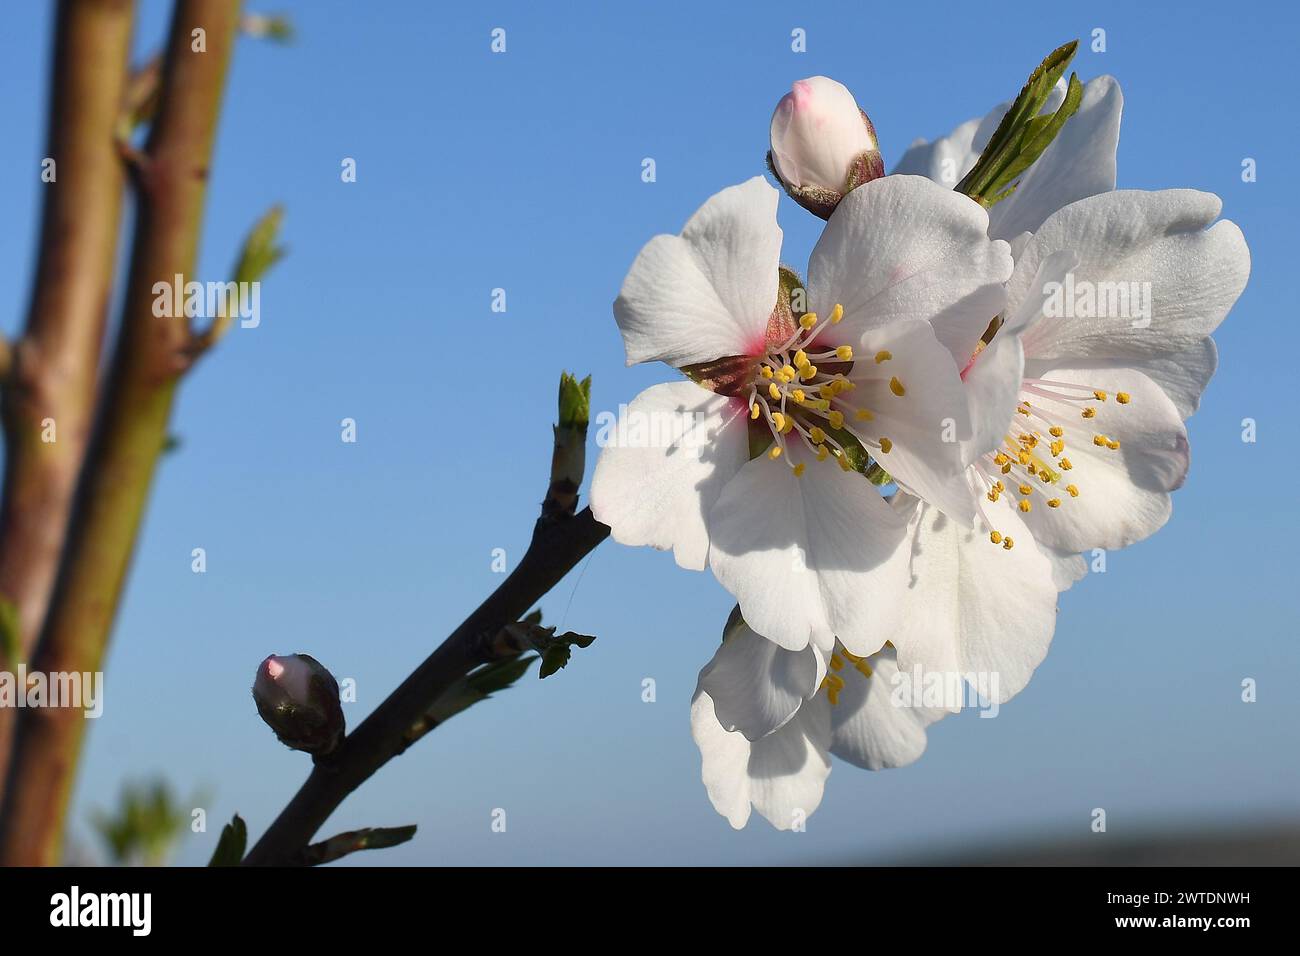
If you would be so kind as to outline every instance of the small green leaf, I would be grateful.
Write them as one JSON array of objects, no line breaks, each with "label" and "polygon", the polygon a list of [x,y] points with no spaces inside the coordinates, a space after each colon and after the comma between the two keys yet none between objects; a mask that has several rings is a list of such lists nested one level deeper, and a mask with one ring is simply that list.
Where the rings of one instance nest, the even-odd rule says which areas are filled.
[{"label": "small green leaf", "polygon": [[276,205],[259,219],[247,236],[234,270],[234,281],[244,283],[259,281],[267,271],[285,255],[286,249],[278,241],[283,218],[283,207]]},{"label": "small green leaf", "polygon": [[0,595],[0,660],[13,668],[22,661],[23,654],[21,643],[20,625],[16,605],[7,597]]},{"label": "small green leaf", "polygon": [[562,373],[559,386],[558,419],[557,427],[563,429],[577,428],[585,430],[589,422],[591,381],[591,375],[580,381],[568,371]]},{"label": "small green leaf", "polygon": [[1038,115],[1076,53],[1078,40],[1062,46],[1048,55],[1034,71],[999,124],[975,165],[955,188],[988,208],[1012,193],[1019,178],[1052,142],[1064,124],[1077,109],[1081,100],[1082,88],[1075,75],[1071,75],[1064,101],[1052,115]]},{"label": "small green leaf", "polygon": [[239,815],[235,814],[231,822],[223,827],[218,844],[208,865],[212,867],[225,866],[238,866],[243,859],[247,842],[247,828],[245,823]]}]

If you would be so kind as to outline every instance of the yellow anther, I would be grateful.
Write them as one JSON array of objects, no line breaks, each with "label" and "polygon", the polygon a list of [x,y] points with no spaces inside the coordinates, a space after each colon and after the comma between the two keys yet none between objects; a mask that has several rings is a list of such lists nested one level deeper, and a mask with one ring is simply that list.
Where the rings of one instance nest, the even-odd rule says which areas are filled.
[{"label": "yellow anther", "polygon": [[774,444],[769,452],[769,459],[776,460],[782,455],[782,447],[778,444]]},{"label": "yellow anther", "polygon": [[826,434],[823,429],[818,426],[812,426],[809,430],[809,437],[814,444],[820,444],[826,441]]},{"label": "yellow anther", "polygon": [[816,366],[810,364],[799,370],[799,377],[805,382],[809,381],[815,377],[817,373],[817,369]]},{"label": "yellow anther", "polygon": [[774,400],[780,400],[781,396],[781,391],[775,382],[769,384],[768,391],[770,397]]},{"label": "yellow anther", "polygon": [[990,502],[997,502],[999,499],[999,492],[995,489],[988,492],[987,497]]},{"label": "yellow anther", "polygon": [[833,670],[837,672],[843,669],[845,662],[838,654],[833,654],[830,660],[830,665]]},{"label": "yellow anther", "polygon": [[1019,494],[1024,495],[1028,495],[1032,493],[1032,486],[1025,484],[1021,484],[1018,488]]},{"label": "yellow anther", "polygon": [[836,357],[843,361],[849,361],[853,359],[853,351],[851,346],[847,345],[843,345],[838,347],[835,351]]},{"label": "yellow anther", "polygon": [[822,411],[828,410],[830,406],[830,403],[826,398],[819,399],[807,402],[807,405],[812,408]]},{"label": "yellow anther", "polygon": [[1001,543],[1003,537],[1000,532],[995,530],[990,533],[990,540],[994,545]]},{"label": "yellow anther", "polygon": [[1093,444],[1099,447],[1107,446],[1108,441],[1107,436],[1098,434],[1093,437]]},{"label": "yellow anther", "polygon": [[892,353],[888,350],[880,350],[875,354],[874,358],[875,364],[880,364],[893,358]]},{"label": "yellow anther", "polygon": [[999,466],[1006,464],[1010,460],[1004,453],[998,452],[994,458],[994,463]]},{"label": "yellow anther", "polygon": [[1027,451],[1020,451],[1017,456],[1018,462],[1022,465],[1027,465],[1031,463],[1032,457]]},{"label": "yellow anther", "polygon": [[1066,486],[1066,490],[1071,497],[1079,497],[1079,490],[1076,485],[1071,484]]},{"label": "yellow anther", "polygon": [[1022,415],[1028,417],[1031,413],[1028,407],[1022,406],[1017,408],[1017,412]]},{"label": "yellow anther", "polygon": [[785,415],[780,412],[774,412],[772,415],[773,424],[779,432],[784,432],[787,419]]},{"label": "yellow anther", "polygon": [[1081,414],[1082,418],[1087,419],[1091,419],[1095,417],[1096,413],[1096,409],[1092,407],[1086,407]]},{"label": "yellow anther", "polygon": [[832,309],[829,320],[832,325],[838,324],[842,320],[844,312],[842,305],[836,304]]},{"label": "yellow anther", "polygon": [[794,364],[799,370],[811,363],[806,353],[802,348],[796,351],[794,358]]},{"label": "yellow anther", "polygon": [[805,392],[801,389],[794,389],[791,393],[790,397],[798,404],[803,404],[805,400],[806,396]]},{"label": "yellow anther", "polygon": [[828,415],[828,420],[831,426],[836,429],[841,429],[844,424],[844,417],[843,413],[837,410],[831,410]]},{"label": "yellow anther", "polygon": [[1032,476],[1036,474],[1038,470],[1036,464],[1031,461],[1028,466],[1028,473]]},{"label": "yellow anther", "polygon": [[1000,472],[1005,475],[1010,473],[1012,469],[1012,465],[1009,461],[1000,468]]},{"label": "yellow anther", "polygon": [[1128,404],[1131,400],[1129,393],[1123,392],[1116,392],[1116,401],[1121,404]]},{"label": "yellow anther", "polygon": [[764,365],[760,369],[761,376],[767,379],[771,379],[773,376],[773,371],[769,366]]},{"label": "yellow anther", "polygon": [[793,472],[796,477],[800,477],[803,475],[806,468],[806,463],[800,462],[793,467]]},{"label": "yellow anther", "polygon": [[852,381],[847,379],[841,374],[836,377],[835,382],[837,391],[842,392],[850,391],[856,389],[856,384]]},{"label": "yellow anther", "polygon": [[882,453],[889,453],[893,446],[892,441],[886,437],[881,437],[879,440],[880,449]]},{"label": "yellow anther", "polygon": [[829,455],[829,452],[827,448],[824,444],[817,444],[816,449],[816,460],[820,462],[826,460]]},{"label": "yellow anther", "polygon": [[1048,506],[1052,508],[1058,508],[1061,504],[1061,500],[1058,498],[1052,498],[1047,501]]},{"label": "yellow anther", "polygon": [[760,405],[756,402],[751,405],[750,419],[754,420],[758,419],[761,413]]},{"label": "yellow anther", "polygon": [[[1053,480],[1053,476],[1048,469],[1045,467],[1038,472],[1039,481],[1043,483],[1047,483]],[[1055,476],[1059,478],[1059,475]]]},{"label": "yellow anther", "polygon": [[855,419],[861,421],[872,421],[874,417],[873,413],[869,410],[864,408],[860,408],[855,411]]},{"label": "yellow anther", "polygon": [[1027,499],[1020,501],[1018,505],[1019,510],[1023,513],[1029,513],[1032,509],[1032,502]]},{"label": "yellow anther", "polygon": [[1059,464],[1063,470],[1071,470],[1073,466],[1071,461],[1067,458],[1060,458]]},{"label": "yellow anther", "polygon": [[1112,450],[1117,450],[1120,448],[1120,444],[1119,440],[1107,440],[1107,447]]},{"label": "yellow anther", "polygon": [[905,395],[905,387],[896,376],[891,378],[889,385],[891,392],[897,396],[901,397]]},{"label": "yellow anther", "polygon": [[1012,549],[1014,545],[1014,540],[1010,537],[1005,537],[1002,543],[1003,548],[1008,551]]},{"label": "yellow anther", "polygon": [[997,491],[1002,492],[1006,491],[1005,486],[1001,480],[997,480],[993,486]]},{"label": "yellow anther", "polygon": [[1063,428],[1060,426],[1053,426],[1048,430],[1052,436],[1056,438],[1061,438],[1063,435]]},{"label": "yellow anther", "polygon": [[1107,400],[1107,392],[1100,390],[1095,390],[1093,394],[1097,401],[1103,402]]},{"label": "yellow anther", "polygon": [[798,373],[797,369],[793,366],[789,365],[785,365],[780,372],[780,377],[787,383],[792,381],[797,377]]},{"label": "yellow anther", "polygon": [[814,312],[808,312],[801,316],[799,320],[799,324],[803,330],[807,330],[811,329],[818,323],[818,315]]},{"label": "yellow anther", "polygon": [[1059,440],[1053,442],[1049,447],[1050,453],[1053,457],[1059,456],[1064,449],[1065,445],[1064,441],[1057,439]]}]

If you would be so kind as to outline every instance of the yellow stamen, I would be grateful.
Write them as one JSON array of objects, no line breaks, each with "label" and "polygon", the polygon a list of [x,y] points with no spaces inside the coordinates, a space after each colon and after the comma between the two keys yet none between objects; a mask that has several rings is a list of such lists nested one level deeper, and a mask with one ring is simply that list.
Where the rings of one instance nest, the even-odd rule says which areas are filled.
[{"label": "yellow stamen", "polygon": [[844,418],[843,413],[837,410],[829,411],[828,419],[831,426],[836,429],[841,429],[844,424]]},{"label": "yellow stamen", "polygon": [[1116,392],[1116,401],[1121,404],[1128,404],[1131,400],[1129,393],[1123,392]]},{"label": "yellow stamen", "polygon": [[1084,419],[1091,419],[1095,417],[1096,413],[1096,409],[1092,407],[1088,407],[1083,410],[1081,414]]},{"label": "yellow stamen", "polygon": [[1061,500],[1058,498],[1049,499],[1047,503],[1049,507],[1054,508],[1058,508],[1061,504]]},{"label": "yellow stamen", "polygon": [[1107,392],[1100,390],[1095,390],[1093,393],[1096,400],[1103,402],[1107,400]]},{"label": "yellow stamen", "polygon": [[814,327],[818,321],[818,317],[817,313],[809,312],[800,317],[799,322],[801,329],[808,330]]},{"label": "yellow stamen", "polygon": [[827,447],[823,444],[817,444],[816,459],[818,461],[825,461],[829,454]]},{"label": "yellow stamen", "polygon": [[879,440],[880,449],[882,453],[889,453],[893,446],[892,441],[886,437],[881,437]]},{"label": "yellow stamen", "polygon": [[823,429],[817,426],[812,426],[809,430],[809,437],[814,444],[820,444],[826,442],[826,434]]},{"label": "yellow stamen", "polygon": [[775,460],[779,458],[782,453],[782,449],[780,445],[774,444],[769,452],[770,459]]},{"label": "yellow stamen", "polygon": [[892,353],[888,350],[880,350],[875,354],[874,358],[875,364],[880,364],[893,358]]},{"label": "yellow stamen", "polygon": [[872,421],[874,417],[873,413],[869,410],[864,408],[860,408],[855,411],[855,419],[862,421]]},{"label": "yellow stamen", "polygon": [[837,348],[835,353],[838,358],[843,361],[850,361],[853,357],[853,351],[851,346],[847,345],[842,345]]},{"label": "yellow stamen", "polygon": [[780,400],[781,396],[781,392],[779,388],[775,383],[770,383],[768,389],[769,396],[774,400]]},{"label": "yellow stamen", "polygon": [[836,304],[832,309],[829,321],[831,325],[836,325],[842,320],[844,312],[842,305]]},{"label": "yellow stamen", "polygon": [[1029,513],[1032,509],[1032,502],[1027,499],[1019,501],[1018,508],[1023,513]]},{"label": "yellow stamen", "polygon": [[760,416],[761,412],[760,405],[756,402],[752,404],[751,409],[750,418],[755,421]]},{"label": "yellow stamen", "polygon": [[897,396],[901,397],[905,395],[905,387],[896,376],[891,378],[889,385],[891,392]]},{"label": "yellow stamen", "polygon": [[996,545],[1002,542],[1003,538],[1000,532],[995,530],[990,533],[990,542]]},{"label": "yellow stamen", "polygon": [[804,473],[806,467],[805,463],[801,462],[794,466],[793,472],[796,477],[801,477]]},{"label": "yellow stamen", "polygon": [[1066,490],[1071,497],[1079,497],[1079,490],[1076,485],[1071,484],[1066,486]]},{"label": "yellow stamen", "polygon": [[1014,540],[1010,537],[1004,537],[1002,544],[1003,549],[1008,551],[1012,549],[1014,545]]},{"label": "yellow stamen", "polygon": [[1056,438],[1061,438],[1063,435],[1063,428],[1060,426],[1054,426],[1049,429],[1051,435]]},{"label": "yellow stamen", "polygon": [[799,374],[800,379],[806,382],[811,380],[816,376],[817,372],[816,366],[809,364],[800,369]]}]

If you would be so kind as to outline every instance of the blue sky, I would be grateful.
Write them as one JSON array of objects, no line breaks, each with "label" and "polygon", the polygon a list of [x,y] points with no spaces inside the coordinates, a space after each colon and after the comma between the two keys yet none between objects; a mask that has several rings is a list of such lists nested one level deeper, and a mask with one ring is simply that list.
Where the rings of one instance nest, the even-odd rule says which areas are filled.
[{"label": "blue sky", "polygon": [[[872,775],[838,763],[806,834],[778,834],[758,818],[734,833],[705,798],[687,716],[696,673],[712,653],[732,601],[708,575],[679,570],[668,555],[606,543],[542,603],[549,623],[599,635],[558,677],[523,684],[453,720],[386,768],[338,811],[325,830],[418,822],[416,841],[355,863],[718,863],[877,859],[1047,835],[1086,837],[1092,807],[1107,808],[1110,834],[1134,835],[1155,826],[1226,824],[1300,812],[1300,729],[1292,702],[1300,674],[1300,599],[1291,562],[1299,522],[1288,479],[1300,462],[1294,395],[1297,132],[1272,94],[1288,87],[1297,12],[1277,5],[1253,18],[1220,3],[1041,4],[981,32],[964,5],[758,4],[449,4],[278,1],[299,28],[292,47],[242,40],[233,62],[202,243],[202,279],[225,279],[245,230],[269,204],[283,202],[289,255],[263,284],[261,327],[235,330],[183,385],[173,424],[184,444],[162,464],[109,657],[106,714],[92,727],[75,799],[74,832],[89,845],[88,811],[113,804],[121,781],[163,773],[183,795],[205,790],[210,832],[185,839],[179,861],[206,861],[221,821],[238,810],[259,834],[307,774],[309,759],[280,747],[256,716],[248,688],[265,654],[307,651],[358,685],[353,726],[496,585],[491,551],[522,555],[544,486],[555,385],[561,368],[594,375],[593,410],[611,409],[673,373],[663,366],[627,369],[609,306],[637,249],[656,232],[675,232],[710,193],[761,172],[771,109],[793,80],[822,73],[846,82],[873,119],[890,166],[916,136],[932,138],[1014,94],[1038,60],[1062,41],[1106,30],[1106,53],[1079,52],[1080,77],[1115,74],[1126,95],[1118,183],[1127,188],[1193,187],[1218,193],[1252,247],[1253,278],[1218,336],[1222,365],[1190,427],[1194,466],[1168,526],[1065,594],[1053,649],[1030,686],[992,721],[967,714],[932,727],[928,752],[914,767]],[[14,4],[0,40],[0,209],[0,281],[9,291],[0,324],[12,333],[25,310],[38,213],[50,4]],[[787,260],[805,262],[820,223],[783,198]],[[142,1],[138,52],[157,47],[167,5]],[[192,548],[207,549],[208,573],[190,572]],[[1259,681],[1258,703],[1240,702],[1244,677]],[[506,29],[507,53],[489,52],[492,28]],[[357,160],[357,183],[340,182],[342,158]],[[357,420],[357,443],[340,442],[342,418]],[[1244,417],[1258,420],[1258,442],[1241,442]],[[491,811],[507,810],[507,833],[491,833]],[[793,28],[807,30],[807,53],[790,51]],[[1244,157],[1257,160],[1258,182],[1241,182]],[[496,287],[507,290],[507,312],[489,310]],[[643,158],[656,160],[657,182],[641,182]],[[656,680],[657,702],[641,702],[643,678]]]}]

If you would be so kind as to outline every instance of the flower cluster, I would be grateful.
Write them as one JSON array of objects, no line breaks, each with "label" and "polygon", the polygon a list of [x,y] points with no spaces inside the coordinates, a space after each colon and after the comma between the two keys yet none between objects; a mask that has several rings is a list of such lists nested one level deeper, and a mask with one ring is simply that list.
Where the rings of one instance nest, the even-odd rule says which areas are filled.
[{"label": "flower cluster", "polygon": [[[1219,198],[1193,190],[1117,191],[1115,163],[1123,96],[1110,76],[1084,84],[1073,114],[1014,186],[990,202],[953,188],[980,160],[1010,103],[934,142],[915,144],[886,176],[873,127],[844,85],[818,76],[798,82],[775,108],[768,167],[791,198],[827,221],[802,278],[782,262],[777,189],[757,177],[706,200],[679,235],[657,235],[637,255],[613,308],[630,364],[661,360],[685,376],[639,394],[627,411],[682,420],[670,443],[610,441],[592,479],[591,506],[618,542],[672,550],[683,568],[709,569],[738,603],[718,651],[700,674],[691,717],[709,798],[734,827],[744,826],[753,807],[777,828],[790,828],[817,808],[833,755],[868,770],[905,765],[923,753],[928,724],[961,706],[960,700],[897,693],[908,674],[953,675],[999,705],[1023,689],[1049,650],[1060,594],[1087,571],[1081,552],[1125,547],[1160,529],[1190,465],[1186,421],[1218,362],[1212,335],[1246,285],[1250,257],[1239,228],[1218,218]],[[1061,82],[1046,109],[1070,95]]]}]

